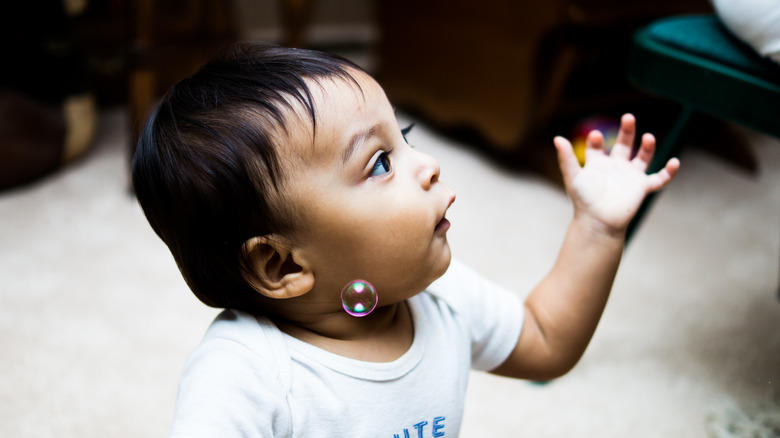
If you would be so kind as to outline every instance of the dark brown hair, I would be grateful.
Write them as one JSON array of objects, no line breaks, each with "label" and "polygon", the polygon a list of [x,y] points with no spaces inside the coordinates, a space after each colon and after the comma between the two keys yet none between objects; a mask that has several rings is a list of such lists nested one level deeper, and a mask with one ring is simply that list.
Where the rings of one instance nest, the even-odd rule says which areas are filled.
[{"label": "dark brown hair", "polygon": [[348,70],[360,68],[345,59],[321,52],[286,48],[263,43],[239,43],[223,51],[191,77],[181,80],[165,94],[151,114],[140,137],[132,162],[132,181],[137,198],[152,228],[169,248],[187,284],[201,301],[212,307],[232,308],[258,313],[257,294],[243,278],[240,259],[241,245],[251,237],[288,231],[291,226],[290,213],[282,209],[280,188],[284,177],[278,151],[282,147],[287,114],[295,113],[294,102],[306,110],[314,128],[316,124],[315,110],[307,81],[337,77],[355,82]]}]

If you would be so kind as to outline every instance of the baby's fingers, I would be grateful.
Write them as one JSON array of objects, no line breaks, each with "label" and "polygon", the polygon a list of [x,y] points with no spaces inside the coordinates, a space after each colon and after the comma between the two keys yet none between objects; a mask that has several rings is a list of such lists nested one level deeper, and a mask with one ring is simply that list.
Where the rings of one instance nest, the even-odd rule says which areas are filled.
[{"label": "baby's fingers", "polygon": [[644,172],[649,166],[656,149],[656,144],[655,137],[651,134],[647,133],[642,136],[640,147],[635,158],[631,161],[638,168]]},{"label": "baby's fingers", "polygon": [[559,164],[563,177],[564,181],[567,186],[573,179],[581,169],[580,165],[574,152],[571,143],[563,137],[558,136],[554,138],[554,144],[556,148]]},{"label": "baby's fingers", "polygon": [[596,156],[605,155],[605,142],[603,134],[599,130],[594,130],[589,132],[586,138],[585,163],[589,163],[589,156],[598,155]]},{"label": "baby's fingers", "polygon": [[620,128],[617,135],[615,144],[612,148],[610,155],[614,157],[619,157],[628,160],[631,156],[636,130],[636,120],[633,115],[626,113],[621,118]]},{"label": "baby's fingers", "polygon": [[666,186],[676,175],[680,166],[680,161],[676,158],[672,158],[667,162],[665,167],[658,172],[650,175],[648,175],[648,191],[649,193],[657,191]]}]

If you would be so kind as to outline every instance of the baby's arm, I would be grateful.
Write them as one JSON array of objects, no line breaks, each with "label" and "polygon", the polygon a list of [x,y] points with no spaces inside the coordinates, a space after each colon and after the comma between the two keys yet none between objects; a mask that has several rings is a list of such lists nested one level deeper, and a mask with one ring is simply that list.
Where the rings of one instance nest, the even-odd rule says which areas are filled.
[{"label": "baby's arm", "polygon": [[633,160],[631,156],[635,132],[635,118],[628,114],[622,117],[620,130],[616,143],[609,154],[604,153],[602,134],[595,131],[588,135],[585,167],[580,167],[569,142],[561,137],[554,138],[565,185],[574,205],[574,215],[557,260],[549,273],[532,292],[526,300],[524,326],[516,348],[507,360],[493,372],[501,375],[540,380],[561,376],[570,370],[581,357],[595,330],[607,300],[620,260],[624,246],[626,229],[647,194],[660,189],[670,182],[679,168],[679,161],[672,158],[660,172],[650,175],[644,174],[654,154],[655,140],[649,133],[642,137],[640,149]]}]

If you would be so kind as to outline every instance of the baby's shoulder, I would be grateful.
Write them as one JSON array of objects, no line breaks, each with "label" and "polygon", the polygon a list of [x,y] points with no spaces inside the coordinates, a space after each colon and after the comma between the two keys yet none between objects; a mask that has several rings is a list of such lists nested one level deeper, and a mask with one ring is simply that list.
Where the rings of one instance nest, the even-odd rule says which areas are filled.
[{"label": "baby's shoulder", "polygon": [[[290,391],[289,372],[279,363],[283,363],[273,339],[273,332],[267,337],[263,333],[270,329],[250,315],[227,310],[220,314],[208,329],[201,343],[190,356],[180,378],[177,402],[171,436],[220,436],[245,434],[247,430],[256,431],[256,436],[289,436],[290,416],[286,398]],[[262,335],[260,339],[252,339],[258,332]],[[264,416],[258,416],[256,412],[264,412]]]},{"label": "baby's shoulder", "polygon": [[276,390],[283,392],[288,390],[290,358],[286,345],[278,328],[265,318],[257,318],[249,314],[232,310],[225,310],[217,316],[206,332],[200,344],[190,356],[183,373],[215,380],[226,380],[239,379],[245,382],[255,380],[260,384],[274,386]]},{"label": "baby's shoulder", "polygon": [[456,313],[466,317],[480,319],[498,310],[494,307],[504,308],[508,306],[513,312],[517,307],[522,305],[517,294],[488,279],[472,268],[457,260],[453,259],[449,268],[444,275],[434,282],[425,291],[440,302],[445,303]]},{"label": "baby's shoulder", "polygon": [[445,302],[458,311],[467,311],[471,306],[473,301],[479,299],[480,294],[485,292],[486,289],[492,289],[496,286],[473,269],[456,259],[453,259],[447,271],[439,278],[432,283],[426,290],[430,294],[436,298]]}]

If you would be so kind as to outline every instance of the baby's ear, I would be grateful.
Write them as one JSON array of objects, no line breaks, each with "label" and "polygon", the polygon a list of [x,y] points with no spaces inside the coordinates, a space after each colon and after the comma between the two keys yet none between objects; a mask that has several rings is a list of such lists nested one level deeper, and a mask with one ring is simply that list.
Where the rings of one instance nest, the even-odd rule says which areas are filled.
[{"label": "baby's ear", "polygon": [[314,277],[311,271],[286,240],[274,235],[252,237],[243,244],[241,254],[243,268],[242,272],[245,279],[255,290],[267,297],[277,299],[291,298],[303,295],[311,290],[314,284]]}]

